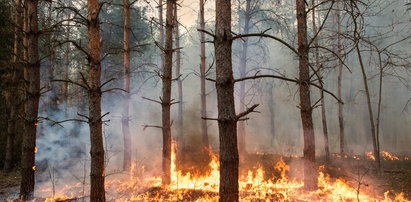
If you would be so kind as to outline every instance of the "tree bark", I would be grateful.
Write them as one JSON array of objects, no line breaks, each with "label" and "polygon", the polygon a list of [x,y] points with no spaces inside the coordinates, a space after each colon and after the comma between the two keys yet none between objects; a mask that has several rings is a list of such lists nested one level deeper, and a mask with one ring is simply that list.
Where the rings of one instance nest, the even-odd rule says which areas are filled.
[{"label": "tree bark", "polygon": [[131,165],[131,137],[129,125],[130,120],[129,117],[130,93],[130,81],[131,77],[130,72],[131,74],[130,63],[130,50],[129,45],[130,41],[129,37],[130,33],[130,7],[129,0],[124,0],[124,32],[123,36],[124,44],[124,78],[123,89],[128,92],[124,95],[124,99],[122,115],[122,126],[124,151],[123,152],[123,170],[128,170]]},{"label": "tree bark", "polygon": [[[239,65],[240,78],[243,78],[247,76],[246,74],[247,68],[247,58],[248,42],[248,38],[244,38],[243,40],[242,38],[242,49],[240,59],[240,67]],[[241,120],[238,124],[238,137],[239,151],[241,154],[246,152],[246,143],[245,138],[246,134],[245,129],[245,122]],[[247,0],[246,3],[246,9],[244,15],[244,21],[243,34],[248,34],[250,25],[249,25],[251,17],[251,0]],[[245,110],[245,99],[246,95],[245,90],[245,86],[246,82],[241,82],[240,85],[240,110],[241,112]]]},{"label": "tree bark", "polygon": [[19,44],[22,38],[22,35],[19,27],[21,24],[22,6],[21,0],[15,0],[15,15],[14,22],[16,27],[14,28],[15,32],[14,35],[12,64],[12,85],[10,89],[9,98],[8,102],[10,107],[10,109],[7,127],[6,153],[5,155],[4,172],[10,172],[13,167],[14,141],[16,134],[16,129],[17,115],[16,111],[19,104],[18,96],[15,91],[17,89],[19,81],[18,73],[21,66],[17,64],[21,62],[20,61],[21,49]]},{"label": "tree bark", "polygon": [[[328,132],[327,121],[326,114],[326,110],[324,92],[324,85],[323,81],[320,77],[319,79],[319,83],[321,88],[320,92],[321,98],[321,111],[322,125],[324,140],[324,146],[326,161],[329,161],[330,157],[329,147]],[[312,11],[312,18],[313,32],[316,33],[318,32],[315,15],[315,8],[313,8]],[[315,48],[315,59],[316,69],[320,70],[320,66],[319,57],[319,52],[318,48]],[[318,38],[314,39],[314,47],[318,47]],[[312,5],[316,4],[316,0],[312,0]]]},{"label": "tree bark", "polygon": [[310,87],[308,83],[310,82],[309,64],[308,51],[309,50],[307,40],[307,14],[304,0],[296,0],[297,19],[298,37],[299,68],[299,80],[300,110],[303,129],[304,143],[304,188],[308,190],[315,190],[317,187],[317,172],[315,164],[315,139],[312,116],[312,109],[310,97]]},{"label": "tree bark", "polygon": [[220,174],[219,201],[223,202],[234,201],[238,201],[239,194],[238,187],[239,161],[237,135],[237,120],[235,111],[234,94],[234,83],[232,67],[232,50],[231,27],[231,0],[216,0],[216,19],[214,43],[216,60],[216,84],[217,96],[218,118],[219,137],[220,147]]},{"label": "tree bark", "polygon": [[36,136],[36,131],[38,123],[38,115],[40,92],[40,66],[38,46],[38,38],[39,34],[38,29],[38,0],[26,0],[25,7],[27,14],[25,19],[27,24],[25,32],[27,55],[27,63],[25,66],[25,79],[27,83],[27,97],[25,105],[25,125],[22,146],[22,160],[20,192],[20,200],[30,200],[33,196],[35,179],[35,158]]},{"label": "tree bark", "polygon": [[91,158],[90,183],[90,201],[105,201],[105,190],[104,186],[105,178],[105,162],[102,127],[101,104],[101,97],[102,93],[100,88],[101,84],[100,78],[101,76],[101,59],[100,27],[99,14],[101,6],[98,0],[88,0],[88,33],[89,37],[88,42],[89,56],[89,74],[90,78],[89,82],[90,88],[88,92],[89,102],[89,122],[91,146],[90,151]]},{"label": "tree bark", "polygon": [[[205,41],[205,34],[204,32],[200,32],[200,39],[201,43],[200,48],[201,55],[200,56],[201,63],[200,64],[200,80],[201,112],[201,117],[207,117],[207,113],[206,92],[206,62]],[[207,122],[205,119],[201,119],[201,126],[202,136],[203,146],[205,147],[209,147],[208,135],[207,126]],[[204,0],[200,0],[200,29],[203,30],[205,29],[204,8],[204,4],[205,4]]]},{"label": "tree bark", "polygon": [[[339,126],[340,146],[340,152],[341,154],[345,153],[345,140],[344,123],[343,108],[343,104],[339,102],[338,103],[338,114]],[[342,99],[342,81],[343,69],[343,65],[342,61],[339,60],[338,65],[338,69],[337,88],[338,88],[337,96],[341,101]],[[341,33],[342,29],[342,25],[341,24],[339,7],[340,1],[338,0],[337,3],[337,11],[336,15],[337,25],[337,33],[340,33]],[[343,57],[341,52],[342,50],[342,46],[341,35],[337,34],[337,53],[339,58]]]},{"label": "tree bark", "polygon": [[[160,0],[159,3],[158,7],[159,17],[159,43],[160,47],[164,48],[164,37],[163,16],[163,0]],[[160,60],[160,70],[163,71],[165,63],[164,53],[162,50],[160,53],[161,62]]]},{"label": "tree bark", "polygon": [[184,139],[183,128],[184,124],[183,115],[183,88],[180,70],[181,68],[181,61],[180,40],[180,35],[179,30],[178,17],[177,12],[178,14],[177,4],[175,4],[174,12],[175,24],[174,32],[175,36],[176,60],[175,70],[176,69],[175,75],[177,83],[178,102],[178,114],[177,129],[178,133],[176,137],[178,145],[182,145],[184,149]]},{"label": "tree bark", "polygon": [[165,63],[162,76],[162,85],[163,83],[162,92],[162,121],[163,143],[163,155],[162,168],[163,170],[162,183],[166,185],[170,183],[171,150],[171,140],[172,142],[171,133],[171,121],[170,117],[171,99],[172,68],[173,62],[173,42],[172,35],[173,37],[174,9],[177,0],[167,0],[166,11],[166,33],[165,50],[164,48],[165,56]]}]

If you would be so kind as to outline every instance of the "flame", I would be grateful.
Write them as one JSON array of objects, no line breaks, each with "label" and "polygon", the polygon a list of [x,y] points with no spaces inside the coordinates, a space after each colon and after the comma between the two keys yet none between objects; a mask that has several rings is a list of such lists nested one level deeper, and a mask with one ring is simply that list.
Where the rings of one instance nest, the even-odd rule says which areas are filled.
[{"label": "flame", "polygon": [[[373,193],[368,195],[362,184],[355,181],[349,181],[343,178],[332,178],[324,172],[324,166],[320,166],[318,178],[318,189],[310,192],[303,190],[303,182],[288,176],[291,169],[286,163],[283,158],[279,158],[278,160],[271,168],[275,170],[278,176],[274,177],[266,177],[273,172],[266,173],[261,165],[247,171],[239,177],[240,201],[358,201],[411,201],[405,198],[404,193],[396,194],[390,190],[385,192],[382,196],[377,196]],[[209,164],[210,170],[206,175],[201,176],[196,173],[184,173],[177,168],[176,146],[173,142],[172,147],[171,164],[170,171],[171,183],[166,186],[161,184],[161,176],[146,176],[144,165],[132,164],[129,171],[120,176],[106,175],[106,182],[105,186],[107,194],[116,193],[107,199],[113,201],[218,201],[219,181],[220,177],[218,156],[208,150],[211,160]],[[75,198],[88,195],[88,193],[81,192],[81,186],[84,190],[84,184],[79,183],[72,186],[66,186],[58,191],[54,196],[46,199],[46,201],[52,201]],[[341,158],[351,158],[357,160],[361,158],[360,156],[338,155],[332,155]],[[52,193],[50,188],[39,191],[43,193]],[[372,152],[367,152],[367,157],[372,159],[373,155]],[[382,155],[395,159],[392,155],[388,153]],[[358,185],[362,185],[359,189]]]},{"label": "flame", "polygon": [[393,161],[394,160],[401,160],[396,156],[395,155],[388,153],[390,152],[382,151],[381,150],[382,157],[383,155],[384,160],[389,160]]},{"label": "flame", "polygon": [[38,149],[37,151],[37,147],[34,148],[34,153],[37,153]]},{"label": "flame", "polygon": [[372,160],[375,161],[376,159],[373,153],[374,152],[366,152],[366,154],[367,158]]}]

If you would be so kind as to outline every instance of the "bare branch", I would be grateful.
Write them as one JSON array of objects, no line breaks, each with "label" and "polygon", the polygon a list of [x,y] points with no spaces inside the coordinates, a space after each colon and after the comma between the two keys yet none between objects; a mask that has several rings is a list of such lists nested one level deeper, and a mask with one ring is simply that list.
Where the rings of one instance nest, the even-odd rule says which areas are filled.
[{"label": "bare branch", "polygon": [[260,105],[258,104],[254,104],[253,106],[247,109],[245,110],[247,111],[242,112],[239,114],[238,114],[236,119],[237,121],[241,119],[243,117],[249,114],[249,113],[256,112],[255,110],[254,112],[255,108],[256,108]]},{"label": "bare branch", "polygon": [[162,105],[162,102],[152,99],[146,97],[142,97],[143,99],[151,101],[159,104]]},{"label": "bare branch", "polygon": [[143,127],[143,131],[144,131],[148,128],[157,128],[161,129],[164,127],[160,126],[154,125],[149,125],[145,124],[147,125],[142,125]]},{"label": "bare branch", "polygon": [[201,29],[197,29],[197,31],[205,33],[210,36],[214,38],[217,37],[215,35],[208,31]]}]

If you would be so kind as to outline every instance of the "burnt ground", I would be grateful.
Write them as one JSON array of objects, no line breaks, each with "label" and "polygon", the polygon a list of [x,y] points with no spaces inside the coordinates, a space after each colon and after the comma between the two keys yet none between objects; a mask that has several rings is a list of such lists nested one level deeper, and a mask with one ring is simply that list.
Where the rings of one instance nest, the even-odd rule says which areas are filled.
[{"label": "burnt ground", "polygon": [[[381,196],[384,191],[391,190],[396,193],[404,192],[407,199],[411,199],[411,160],[391,161],[382,161],[382,171],[379,177],[377,176],[373,161],[369,160],[357,160],[350,158],[341,158],[333,157],[330,164],[323,159],[318,159],[318,165],[326,165],[325,171],[333,178],[343,177],[349,181],[351,186],[356,187],[360,181],[361,190],[372,189]],[[266,172],[266,178],[278,178],[279,172],[274,169],[274,165],[281,156],[269,154],[249,154],[240,161],[242,161],[241,172],[245,172],[248,170],[252,170],[259,166],[263,167]],[[16,198],[18,195],[20,179],[20,175],[18,171],[14,171],[10,173],[5,173],[0,170],[0,201],[6,201],[11,198]],[[300,170],[302,163],[300,158],[282,157],[287,164],[291,165],[288,174],[293,177],[299,178]]]}]

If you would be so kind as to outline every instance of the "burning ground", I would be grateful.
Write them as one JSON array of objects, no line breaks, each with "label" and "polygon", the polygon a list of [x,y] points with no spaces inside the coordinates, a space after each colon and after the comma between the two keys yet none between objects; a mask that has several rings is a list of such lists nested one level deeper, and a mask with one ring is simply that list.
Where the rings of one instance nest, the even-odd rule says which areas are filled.
[{"label": "burning ground", "polygon": [[[287,157],[263,153],[249,153],[241,159],[241,174],[239,182],[240,190],[240,200],[245,201],[409,201],[411,194],[411,160],[406,156],[398,156],[385,152],[381,152],[383,159],[383,167],[380,177],[376,177],[373,167],[373,156],[371,152],[361,155],[347,155],[333,154],[330,162],[321,159],[317,162],[319,166],[318,177],[318,189],[310,192],[303,189],[302,176],[302,160],[298,157]],[[218,157],[212,150],[199,150],[191,152],[173,152],[171,170],[172,183],[168,186],[162,186],[159,173],[149,171],[155,169],[148,163],[134,162],[129,172],[123,172],[112,170],[106,174],[106,182],[107,198],[111,201],[218,201],[219,173]],[[56,169],[54,170],[46,170],[38,174],[38,184],[35,193],[36,201],[79,201],[88,200],[88,186],[87,173],[81,177],[72,175],[71,180]],[[12,187],[18,185],[18,177],[1,174],[0,200],[14,200],[19,187]],[[173,150],[176,151],[175,144]]]}]

